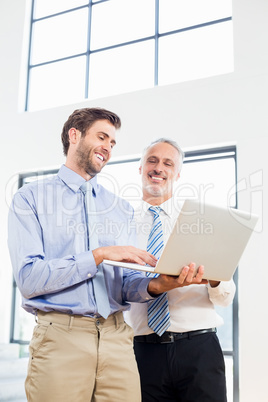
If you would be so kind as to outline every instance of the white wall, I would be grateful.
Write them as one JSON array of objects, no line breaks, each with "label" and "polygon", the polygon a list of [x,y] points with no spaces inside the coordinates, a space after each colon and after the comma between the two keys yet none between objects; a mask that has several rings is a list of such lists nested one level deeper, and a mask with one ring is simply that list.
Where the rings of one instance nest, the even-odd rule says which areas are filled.
[{"label": "white wall", "polygon": [[23,54],[23,42],[24,24],[27,0],[0,0],[0,52],[1,56],[0,73],[0,100],[1,134],[0,161],[1,165],[0,182],[2,196],[0,200],[1,229],[0,234],[1,251],[0,286],[0,342],[9,342],[11,287],[12,273],[6,244],[7,236],[6,225],[8,208],[5,196],[9,199],[14,185],[14,177],[19,172],[38,168],[59,166],[64,160],[62,154],[60,140],[61,127],[70,113],[77,107],[98,106],[109,108],[119,114],[123,124],[113,156],[140,153],[142,147],[150,140],[163,135],[174,137],[185,148],[201,146],[219,145],[223,143],[236,143],[238,151],[238,179],[240,188],[238,200],[240,208],[251,209],[260,215],[258,230],[251,239],[240,266],[239,275],[240,374],[241,402],[267,402],[267,394],[265,381],[266,363],[268,353],[266,337],[267,317],[265,291],[268,275],[266,250],[268,217],[264,207],[267,203],[267,158],[268,138],[267,133],[268,54],[267,49],[268,27],[268,4],[266,0],[233,0],[235,72],[231,74],[127,94],[34,113],[18,113],[19,84]]}]

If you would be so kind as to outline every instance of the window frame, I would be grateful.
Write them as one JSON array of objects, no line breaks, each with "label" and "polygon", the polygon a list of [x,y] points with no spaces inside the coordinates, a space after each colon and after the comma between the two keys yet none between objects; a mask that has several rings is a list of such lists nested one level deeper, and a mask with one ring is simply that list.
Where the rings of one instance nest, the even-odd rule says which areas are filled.
[{"label": "window frame", "polygon": [[[91,50],[90,42],[91,36],[92,7],[111,0],[103,0],[95,1],[89,0],[87,4],[78,7],[67,9],[66,10],[38,18],[34,18],[34,12],[35,0],[32,0],[30,25],[29,42],[28,58],[26,82],[26,93],[24,110],[29,111],[30,83],[30,77],[32,69],[51,64],[79,57],[86,56],[85,76],[84,87],[84,99],[81,98],[81,101],[89,99],[90,63],[90,56],[95,53],[107,51],[124,46],[127,46],[146,41],[155,40],[154,53],[154,86],[158,86],[159,45],[159,40],[160,38],[189,31],[207,27],[213,25],[232,21],[232,16],[214,20],[182,28],[161,33],[159,31],[159,0],[155,0],[155,30],[154,35],[148,36],[134,40],[118,43],[114,45]],[[43,62],[34,64],[31,64],[31,56],[33,37],[33,28],[34,24],[40,21],[76,11],[84,8],[88,8],[87,47],[85,52]]]}]

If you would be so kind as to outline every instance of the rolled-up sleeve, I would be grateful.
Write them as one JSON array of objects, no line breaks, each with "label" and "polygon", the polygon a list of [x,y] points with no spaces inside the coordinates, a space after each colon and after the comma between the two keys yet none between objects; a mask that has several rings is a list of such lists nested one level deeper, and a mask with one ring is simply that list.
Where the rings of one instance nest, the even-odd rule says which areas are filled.
[{"label": "rolled-up sleeve", "polygon": [[210,301],[215,305],[225,307],[231,304],[233,301],[236,289],[236,288],[235,284],[233,280],[229,281],[222,281],[218,286],[213,288],[209,284],[207,285],[209,297]]}]

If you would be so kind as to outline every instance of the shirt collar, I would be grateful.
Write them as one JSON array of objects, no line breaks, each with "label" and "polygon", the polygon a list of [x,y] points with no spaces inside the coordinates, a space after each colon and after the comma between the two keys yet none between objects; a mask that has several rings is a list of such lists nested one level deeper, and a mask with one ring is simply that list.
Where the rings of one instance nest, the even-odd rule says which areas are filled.
[{"label": "shirt collar", "polygon": [[[166,215],[170,217],[173,215],[173,209],[174,211],[173,205],[173,201],[172,197],[160,205],[158,205],[164,213]],[[138,209],[139,209],[141,215],[141,219],[142,218],[147,214],[148,210],[152,205],[143,200],[142,200],[140,205]]]},{"label": "shirt collar", "polygon": [[[58,173],[59,178],[69,187],[72,191],[77,192],[79,191],[80,187],[86,180],[81,176],[75,172],[64,165],[62,165]],[[95,193],[95,195],[98,191],[97,177],[95,175],[90,181],[91,184]]]}]

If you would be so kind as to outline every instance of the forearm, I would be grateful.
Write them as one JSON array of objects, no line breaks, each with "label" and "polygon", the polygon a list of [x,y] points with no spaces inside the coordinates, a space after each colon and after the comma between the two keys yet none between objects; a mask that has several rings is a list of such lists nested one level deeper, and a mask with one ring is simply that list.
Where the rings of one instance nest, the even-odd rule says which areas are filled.
[{"label": "forearm", "polygon": [[147,290],[149,294],[153,297],[156,297],[163,293],[165,291],[163,287],[162,287],[160,282],[154,278],[148,283],[148,287]]},{"label": "forearm", "polygon": [[[57,226],[53,220],[43,219],[44,227],[40,219],[44,216],[37,217],[36,209],[33,199],[30,203],[23,195],[17,194],[11,206],[9,215],[8,244],[15,280],[23,296],[28,299],[38,296],[57,292],[72,286],[89,278],[95,275],[97,269],[92,253],[88,251],[83,253],[83,247],[77,247],[77,251],[71,254],[70,250],[75,250],[75,247],[69,247],[70,239],[74,242],[74,239],[64,237],[66,229]],[[50,229],[46,234],[44,228]]]},{"label": "forearm", "polygon": [[63,258],[48,260],[36,257],[30,259],[20,266],[16,265],[14,267],[14,274],[18,287],[25,298],[29,299],[37,296],[54,293],[75,285],[88,279],[94,276],[97,270],[93,256],[89,251],[75,256],[67,256]]},{"label": "forearm", "polygon": [[212,288],[214,288],[218,286],[219,286],[220,282],[221,281],[217,281],[209,280],[209,283]]},{"label": "forearm", "polygon": [[93,250],[92,252],[96,265],[98,265],[103,262],[103,261],[105,257],[104,250],[103,252],[104,248],[103,247],[99,247],[99,248]]}]

